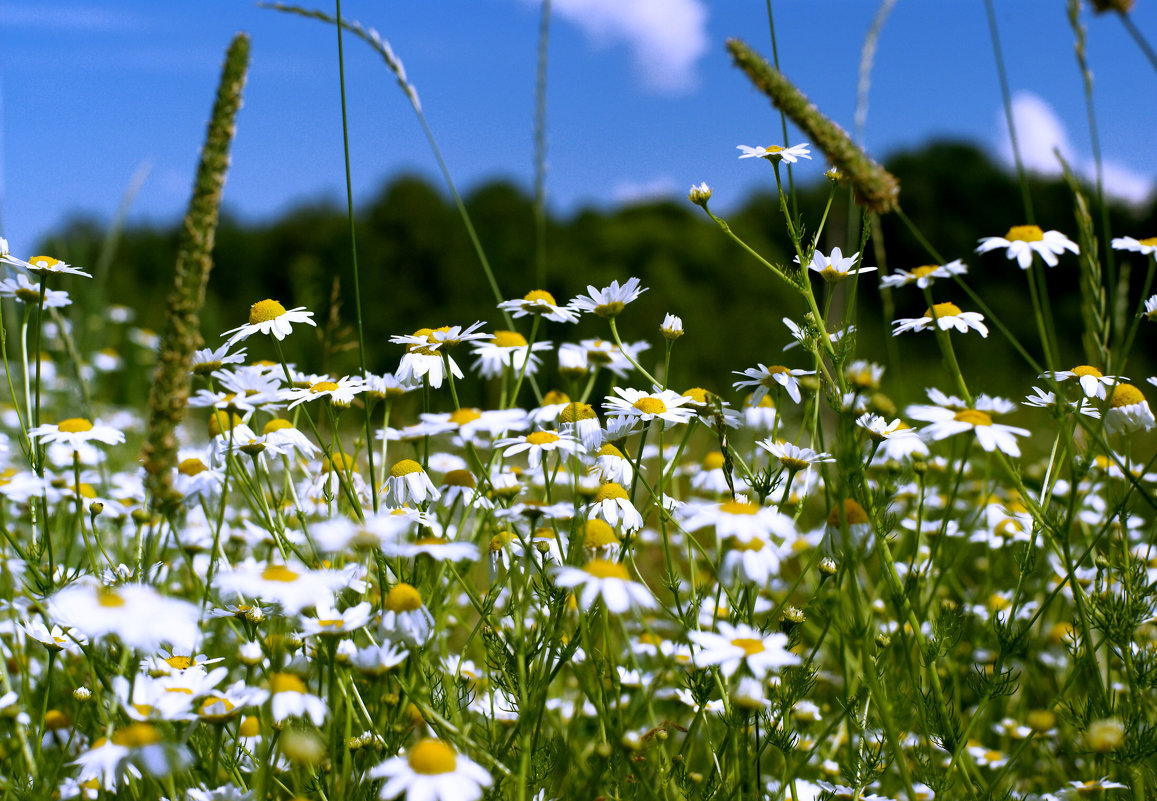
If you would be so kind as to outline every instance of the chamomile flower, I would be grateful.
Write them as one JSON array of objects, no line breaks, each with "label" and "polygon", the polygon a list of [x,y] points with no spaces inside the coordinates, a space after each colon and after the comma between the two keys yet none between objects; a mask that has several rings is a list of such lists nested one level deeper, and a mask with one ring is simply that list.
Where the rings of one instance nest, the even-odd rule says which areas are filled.
[{"label": "chamomile flower", "polygon": [[269,680],[269,691],[271,695],[271,712],[273,720],[279,724],[292,717],[309,717],[316,726],[321,726],[328,714],[328,707],[322,698],[308,693],[305,685],[300,678],[291,673],[280,672],[271,674]]},{"label": "chamomile flower", "polygon": [[33,283],[25,273],[18,273],[15,278],[10,278],[0,281],[0,297],[13,298],[30,306],[39,306],[43,293],[43,307],[48,308],[62,308],[72,303],[67,292],[49,289],[42,293],[42,286],[38,283]]},{"label": "chamomile flower", "polygon": [[1144,396],[1139,389],[1129,383],[1118,383],[1113,388],[1109,400],[1109,407],[1105,412],[1105,424],[1108,431],[1130,433],[1135,431],[1152,429],[1157,422]]},{"label": "chamomile flower", "polygon": [[481,797],[483,790],[492,784],[492,779],[485,769],[457,751],[446,742],[436,739],[424,739],[413,746],[407,754],[391,758],[371,769],[367,775],[372,779],[385,779],[378,796],[385,801],[396,798],[404,793],[408,801],[475,801]]},{"label": "chamomile flower", "polygon": [[[837,283],[849,277],[867,272],[876,271],[877,267],[861,267],[853,270],[860,256],[858,252],[846,258],[838,246],[831,251],[830,256],[826,256],[821,252],[817,250],[808,266],[810,270],[817,273],[827,283]],[[795,261],[799,263],[798,256]]]},{"label": "chamomile flower", "polygon": [[112,445],[123,443],[125,439],[124,433],[110,426],[92,422],[85,418],[70,418],[55,424],[44,424],[28,430],[30,438],[38,440],[43,444],[48,445],[59,443],[77,451],[90,444],[96,442]]},{"label": "chamomile flower", "polygon": [[700,649],[694,655],[695,664],[702,666],[718,665],[724,676],[730,677],[743,665],[757,678],[763,679],[770,673],[778,672],[780,668],[800,663],[800,657],[787,650],[788,636],[779,632],[766,634],[745,624],[733,626],[725,622],[718,622],[719,633],[692,631],[688,633],[689,639]]},{"label": "chamomile flower", "polygon": [[955,329],[959,332],[964,333],[971,329],[978,331],[982,337],[987,337],[988,329],[983,323],[983,315],[976,312],[964,312],[954,304],[945,302],[932,305],[922,317],[897,319],[893,320],[894,329],[893,336],[909,331],[921,331],[931,328],[937,327],[941,330]]},{"label": "chamomile flower", "polygon": [[499,378],[508,370],[518,374],[525,370],[526,375],[533,375],[537,373],[542,360],[532,352],[554,349],[550,342],[538,341],[530,345],[522,334],[512,331],[500,330],[495,332],[488,342],[478,343],[472,351],[477,358],[473,366],[483,378]]},{"label": "chamomile flower", "polygon": [[1127,378],[1119,376],[1106,376],[1097,368],[1087,365],[1078,365],[1069,370],[1043,373],[1041,377],[1051,379],[1058,382],[1076,378],[1085,397],[1102,399],[1106,398],[1110,388],[1122,381],[1127,381]]},{"label": "chamomile flower", "polygon": [[556,452],[561,456],[573,454],[581,449],[580,443],[571,436],[550,431],[538,430],[523,436],[504,438],[495,441],[495,447],[504,449],[503,456],[508,458],[523,452],[527,453],[529,467],[533,470],[537,469],[542,463],[546,454]]},{"label": "chamomile flower", "polygon": [[760,363],[757,368],[750,368],[741,372],[733,371],[737,375],[747,376],[747,380],[733,382],[732,388],[755,387],[747,404],[757,406],[770,389],[779,384],[794,402],[799,403],[802,397],[799,386],[799,376],[814,375],[815,371],[788,368],[780,365],[766,366]]},{"label": "chamomile flower", "polygon": [[656,601],[646,586],[631,579],[627,570],[623,565],[600,558],[589,560],[583,569],[565,566],[559,567],[555,573],[555,583],[561,587],[581,588],[579,603],[582,608],[589,609],[597,600],[601,600],[609,612],[619,614],[627,612],[632,608],[649,609],[656,606]]},{"label": "chamomile flower", "polygon": [[1145,304],[1145,310],[1142,314],[1147,320],[1152,321],[1157,320],[1157,295],[1154,295],[1146,299]]},{"label": "chamomile flower", "polygon": [[164,643],[191,652],[201,637],[199,626],[200,612],[198,607],[185,601],[160,595],[154,588],[141,584],[127,584],[114,587],[107,587],[91,582],[76,582],[51,596],[49,607],[52,618],[64,626],[68,626],[92,640],[97,640],[114,635],[126,645],[143,651],[154,652]]},{"label": "chamomile flower", "polygon": [[412,459],[401,459],[392,466],[386,484],[386,502],[402,507],[408,503],[420,504],[438,499],[440,495],[439,491],[420,464]]},{"label": "chamomile flower", "polygon": [[764,158],[774,163],[781,161],[791,164],[796,163],[802,158],[811,160],[808,142],[787,147],[773,145],[765,147],[761,146],[754,147],[743,145],[737,145],[737,149],[741,150],[740,159],[751,158]]},{"label": "chamomile flower", "polygon": [[270,603],[278,603],[289,613],[296,613],[305,608],[322,603],[332,603],[334,593],[348,586],[349,580],[340,572],[328,569],[312,570],[297,562],[288,562],[283,564],[258,562],[251,557],[234,567],[222,569],[214,580],[214,585],[225,595],[237,595]]},{"label": "chamomile flower", "polygon": [[1012,457],[1020,457],[1020,451],[1016,440],[1016,436],[1027,436],[1031,433],[1027,429],[994,423],[991,415],[986,412],[975,409],[965,409],[958,411],[932,406],[910,407],[908,412],[911,416],[932,424],[922,429],[921,434],[925,439],[936,441],[958,434],[970,431],[976,434],[977,441],[986,453],[998,450]]},{"label": "chamomile flower", "polygon": [[693,399],[671,390],[666,390],[656,387],[650,392],[615,386],[614,391],[619,397],[607,396],[603,407],[608,414],[636,421],[648,421],[659,419],[671,424],[687,423],[694,415],[694,410],[687,406]]},{"label": "chamomile flower", "polygon": [[0,262],[20,269],[43,274],[68,274],[92,278],[89,273],[82,271],[52,257],[42,255],[33,257],[27,261],[14,257],[4,247],[4,252],[0,256]]},{"label": "chamomile flower", "polygon": [[229,353],[230,347],[227,343],[216,349],[205,348],[194,351],[191,362],[192,372],[196,375],[206,375],[231,364],[243,364],[246,357],[246,349],[243,348],[233,353]]},{"label": "chamomile flower", "polygon": [[359,376],[343,376],[335,382],[331,380],[323,380],[311,383],[308,387],[294,387],[283,390],[279,393],[279,400],[289,401],[288,408],[292,408],[304,402],[328,398],[333,406],[343,409],[351,407],[355,396],[366,390],[365,384]]},{"label": "chamomile flower", "polygon": [[587,295],[580,295],[571,300],[568,306],[572,311],[592,313],[604,318],[612,318],[618,315],[626,305],[639,297],[646,289],[640,287],[640,279],[633,277],[620,286],[617,280],[604,288],[598,289],[592,285],[587,286]]},{"label": "chamomile flower", "polygon": [[1157,254],[1157,237],[1150,237],[1142,239],[1138,239],[1130,237],[1121,237],[1112,239],[1111,245],[1114,249],[1137,252],[1147,255],[1152,255]]},{"label": "chamomile flower", "polygon": [[643,527],[643,518],[631,502],[628,494],[622,485],[612,481],[604,483],[599,489],[592,502],[587,508],[587,514],[592,517],[603,519],[612,527],[621,525],[623,532],[637,531]]},{"label": "chamomile flower", "polygon": [[982,253],[1005,247],[1007,259],[1016,259],[1021,269],[1027,269],[1031,266],[1034,253],[1038,254],[1048,266],[1053,267],[1059,263],[1058,256],[1067,250],[1075,254],[1079,253],[1078,246],[1058,231],[1043,232],[1037,225],[1019,225],[1011,227],[1005,237],[990,237],[981,239],[975,252]]},{"label": "chamomile flower", "polygon": [[910,271],[898,270],[894,273],[881,278],[880,287],[885,288],[893,288],[913,284],[922,289],[930,287],[936,279],[946,278],[967,273],[967,266],[960,258],[943,265],[925,265],[917,267]]},{"label": "chamomile flower", "polygon": [[419,591],[410,584],[399,582],[390,588],[384,601],[380,629],[387,638],[398,640],[414,647],[426,644],[434,626],[434,620],[427,608]]},{"label": "chamomile flower", "polygon": [[547,291],[538,289],[530,291],[521,299],[504,301],[498,304],[498,308],[510,312],[513,318],[517,318],[530,315],[538,316],[557,322],[574,323],[578,321],[578,315],[570,308],[558,305],[553,295]]},{"label": "chamomile flower", "polygon": [[300,324],[317,325],[312,319],[313,314],[301,307],[288,310],[279,302],[270,298],[251,304],[248,324],[227,331],[221,336],[230,336],[225,346],[229,347],[256,334],[272,334],[278,341],[282,340],[292,332],[293,325]]},{"label": "chamomile flower", "polygon": [[822,463],[835,461],[835,457],[826,453],[819,453],[812,449],[798,446],[782,440],[773,441],[769,439],[755,443],[760,447],[767,451],[781,463],[787,470],[798,471]]}]

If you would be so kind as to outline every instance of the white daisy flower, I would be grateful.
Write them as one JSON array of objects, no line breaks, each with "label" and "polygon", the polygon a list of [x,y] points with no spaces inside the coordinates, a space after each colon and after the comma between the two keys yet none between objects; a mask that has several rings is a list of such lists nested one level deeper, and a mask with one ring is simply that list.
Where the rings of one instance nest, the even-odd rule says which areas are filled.
[{"label": "white daisy flower", "polygon": [[774,388],[776,384],[780,385],[794,402],[799,403],[801,399],[798,379],[802,376],[815,374],[815,371],[788,368],[781,365],[766,366],[760,363],[757,368],[750,368],[741,372],[733,371],[737,375],[747,376],[748,380],[734,382],[732,386],[737,390],[744,387],[755,387],[748,402],[749,406],[757,406],[770,389]]},{"label": "white daisy flower", "polygon": [[555,573],[555,584],[564,587],[581,588],[579,603],[582,608],[589,609],[596,600],[601,600],[609,612],[619,614],[627,612],[633,607],[643,609],[655,608],[657,603],[648,588],[644,585],[632,580],[626,568],[620,564],[599,558],[589,560],[583,569],[565,566],[559,567]]},{"label": "white daisy flower", "polygon": [[589,516],[603,520],[613,527],[621,525],[624,532],[638,531],[643,525],[643,520],[641,515],[632,504],[626,491],[620,484],[612,481],[604,483],[599,489],[590,505],[585,508]]},{"label": "white daisy flower", "polygon": [[475,801],[481,797],[483,790],[492,784],[492,779],[485,769],[458,752],[445,741],[425,738],[413,746],[406,755],[393,757],[371,769],[367,775],[372,779],[386,779],[379,792],[379,797],[385,801],[405,794],[407,801]]},{"label": "white daisy flower", "polygon": [[288,408],[292,408],[302,403],[327,397],[335,407],[343,409],[350,407],[356,395],[366,390],[366,385],[359,376],[343,376],[335,382],[330,380],[323,380],[312,383],[306,387],[293,387],[280,391],[278,398],[282,401],[289,401]]},{"label": "white daisy flower", "polygon": [[1105,412],[1105,424],[1108,431],[1130,433],[1135,431],[1152,429],[1157,422],[1144,396],[1139,389],[1129,383],[1121,383],[1114,386],[1109,401],[1109,407]]},{"label": "white daisy flower", "polygon": [[802,470],[821,463],[835,462],[835,457],[829,454],[816,452],[812,449],[798,446],[782,440],[773,441],[769,439],[756,442],[759,447],[767,451],[773,456],[786,468],[793,471]]},{"label": "white daisy flower", "polygon": [[52,257],[46,256],[36,256],[26,261],[13,256],[7,250],[7,242],[0,250],[0,263],[6,264],[21,269],[44,274],[68,274],[92,278],[89,273],[82,271]]},{"label": "white daisy flower", "polygon": [[893,320],[894,329],[893,336],[909,331],[920,331],[935,327],[945,331],[953,329],[965,334],[970,328],[978,331],[982,337],[987,337],[988,329],[983,323],[983,315],[976,312],[963,312],[954,303],[939,303],[933,305],[921,318],[906,318]]},{"label": "white daisy flower", "polygon": [[412,459],[401,459],[392,466],[386,484],[386,502],[398,506],[403,506],[410,502],[416,505],[439,499],[439,491],[420,464]]},{"label": "white daisy flower", "polygon": [[499,378],[508,370],[517,375],[524,370],[527,375],[533,375],[537,373],[542,360],[532,352],[553,349],[552,343],[545,341],[537,341],[531,346],[519,332],[500,330],[495,331],[489,342],[479,343],[473,348],[473,353],[477,358],[472,367],[484,378]]},{"label": "white daisy flower", "polygon": [[880,287],[885,288],[894,288],[914,283],[917,287],[922,289],[930,287],[935,279],[946,278],[967,273],[967,266],[960,258],[943,265],[926,265],[918,267],[910,271],[898,270],[894,273],[881,278]]},{"label": "white daisy flower", "polygon": [[627,304],[638,298],[646,289],[639,286],[640,282],[638,278],[632,277],[621,287],[617,281],[613,281],[609,286],[602,289],[597,289],[592,285],[587,286],[588,295],[579,295],[569,302],[568,307],[574,311],[594,313],[601,317],[610,318],[617,316]]},{"label": "white daisy flower", "polygon": [[759,146],[754,147],[743,145],[737,145],[737,149],[741,150],[740,159],[749,158],[765,158],[776,164],[781,160],[790,164],[795,163],[802,158],[811,160],[808,142],[788,147],[773,145],[767,147]]},{"label": "white daisy flower", "polygon": [[141,584],[127,584],[114,587],[107,587],[89,581],[75,583],[57,592],[49,599],[49,611],[53,619],[95,641],[115,634],[126,646],[153,653],[165,643],[188,652],[193,651],[201,636],[199,625],[201,614],[198,606],[179,599],[162,596],[151,587]]},{"label": "white daisy flower", "polygon": [[1038,254],[1050,268],[1058,264],[1057,256],[1067,250],[1075,254],[1079,253],[1078,246],[1058,231],[1043,232],[1037,225],[1020,225],[1012,227],[1004,237],[990,237],[981,239],[975,252],[982,253],[1005,247],[1007,259],[1016,259],[1021,269],[1027,269],[1031,266],[1034,252]]},{"label": "white daisy flower", "polygon": [[686,423],[695,415],[694,409],[687,406],[693,399],[671,390],[664,390],[656,387],[650,393],[630,388],[616,387],[612,388],[619,397],[607,396],[603,407],[608,414],[633,420],[646,421],[661,419],[672,424]]},{"label": "white daisy flower", "polygon": [[235,364],[243,364],[246,357],[246,351],[245,347],[234,353],[229,353],[230,346],[226,344],[216,349],[207,348],[195,350],[191,360],[192,372],[196,375],[212,374],[226,365]]},{"label": "white daisy flower", "polygon": [[578,321],[578,316],[572,309],[558,305],[553,295],[545,290],[532,290],[521,299],[504,301],[498,304],[498,308],[510,312],[512,317],[517,318],[529,315],[540,316],[546,319],[558,322],[574,323]]},{"label": "white daisy flower", "polygon": [[[814,252],[813,257],[808,267],[811,271],[818,273],[826,283],[836,283],[844,280],[848,277],[877,270],[877,267],[861,267],[853,270],[860,256],[859,252],[847,257],[843,256],[841,249],[837,246],[831,252],[830,256],[826,256],[818,250]],[[794,260],[799,263],[798,255]]]},{"label": "white daisy flower", "polygon": [[1121,237],[1112,239],[1111,245],[1114,249],[1137,252],[1147,255],[1152,255],[1157,254],[1157,237],[1151,237],[1138,240],[1138,239],[1130,237]]},{"label": "white daisy flower", "polygon": [[961,433],[971,431],[975,433],[977,441],[986,453],[998,450],[1012,457],[1020,457],[1020,451],[1015,436],[1027,436],[1031,433],[1027,429],[994,423],[989,413],[975,409],[965,409],[958,411],[931,406],[909,407],[908,414],[915,418],[933,424],[921,429],[921,436],[927,440],[937,441]]},{"label": "white daisy flower", "polygon": [[1103,399],[1107,397],[1108,390],[1116,384],[1129,379],[1122,376],[1106,376],[1097,368],[1087,365],[1079,365],[1069,370],[1042,373],[1041,378],[1049,378],[1058,382],[1076,378],[1085,397]]},{"label": "white daisy flower", "polygon": [[558,452],[560,456],[578,453],[581,447],[580,443],[571,436],[550,431],[538,430],[523,436],[498,439],[494,444],[495,448],[504,448],[503,455],[505,459],[523,452],[527,453],[529,467],[534,471],[542,464],[545,453]]},{"label": "white daisy flower", "polygon": [[762,679],[783,667],[800,664],[800,657],[787,650],[788,636],[779,632],[767,634],[745,624],[734,626],[721,621],[718,625],[719,633],[692,631],[688,633],[689,639],[700,648],[694,655],[695,664],[702,666],[718,665],[724,676],[730,677],[743,665],[757,678]]},{"label": "white daisy flower", "polygon": [[55,424],[43,424],[29,430],[29,437],[38,440],[43,444],[48,445],[59,443],[67,446],[75,451],[91,443],[96,442],[112,445],[123,443],[125,439],[124,433],[110,426],[92,422],[84,418],[70,418]]},{"label": "white daisy flower", "polygon": [[227,331],[221,336],[229,336],[225,347],[230,347],[238,341],[242,341],[256,334],[272,334],[277,340],[281,340],[291,333],[294,324],[317,325],[312,319],[313,313],[301,307],[288,310],[278,301],[266,298],[251,305],[248,324]]},{"label": "white daisy flower", "polygon": [[300,678],[290,673],[280,672],[271,674],[269,678],[269,687],[271,695],[271,713],[274,721],[280,723],[292,717],[301,717],[308,716],[316,726],[322,726],[328,713],[328,706],[322,698],[308,693],[304,684]]},{"label": "white daisy flower", "polygon": [[48,308],[62,308],[72,303],[67,292],[49,289],[42,293],[40,283],[33,283],[25,273],[18,273],[15,278],[10,278],[0,281],[0,297],[12,298],[31,306],[40,305],[43,293],[43,307]]},{"label": "white daisy flower", "polygon": [[660,327],[660,331],[664,338],[671,341],[683,336],[684,332],[683,323],[680,317],[669,313],[667,313]]}]

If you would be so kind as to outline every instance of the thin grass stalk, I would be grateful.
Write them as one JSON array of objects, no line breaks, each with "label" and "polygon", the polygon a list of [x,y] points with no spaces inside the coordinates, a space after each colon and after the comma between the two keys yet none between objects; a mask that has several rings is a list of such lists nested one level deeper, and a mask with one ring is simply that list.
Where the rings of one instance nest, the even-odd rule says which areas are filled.
[{"label": "thin grass stalk", "polygon": [[[365,379],[367,374],[363,314],[360,292],[360,275],[358,266],[356,232],[352,186],[352,175],[349,151],[349,136],[344,71],[343,28],[341,24],[341,7],[340,0],[336,0],[336,7],[339,78],[343,140],[343,150],[347,197],[347,215],[349,228],[354,294],[356,323],[358,338],[359,364],[361,377]],[[372,447],[372,429],[370,421],[370,408],[368,404],[365,408],[364,423],[372,499],[372,508],[376,512],[378,508],[378,493]]]},{"label": "thin grass stalk", "polygon": [[[773,63],[776,69],[780,68],[773,12],[771,0],[766,0],[766,4],[769,30],[769,37],[772,50]],[[793,205],[792,214],[798,217],[798,209],[796,205],[796,198],[792,166],[789,162],[787,167],[789,190]],[[781,125],[783,147],[789,147],[789,138],[786,115],[781,108],[779,114]]]},{"label": "thin grass stalk", "polygon": [[199,318],[212,265],[212,254],[223,188],[229,164],[229,153],[247,71],[250,41],[246,34],[237,34],[228,48],[196,176],[192,197],[181,231],[174,277],[174,286],[169,298],[166,327],[161,338],[157,366],[149,396],[149,421],[141,458],[146,472],[145,484],[154,506],[167,506],[176,501],[172,487],[172,474],[177,462],[177,427],[185,417],[191,381],[190,372],[193,352],[200,343]]}]

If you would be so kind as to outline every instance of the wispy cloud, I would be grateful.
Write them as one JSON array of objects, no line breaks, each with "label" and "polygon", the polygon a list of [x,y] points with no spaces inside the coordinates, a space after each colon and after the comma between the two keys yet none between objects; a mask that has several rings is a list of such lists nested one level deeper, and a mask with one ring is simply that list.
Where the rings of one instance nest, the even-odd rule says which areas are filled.
[{"label": "wispy cloud", "polygon": [[142,16],[97,5],[71,4],[6,2],[0,8],[0,26],[7,28],[36,29],[50,29],[55,32],[65,31],[80,32],[133,32],[149,27],[149,21]]},{"label": "wispy cloud", "polygon": [[[1058,176],[1063,172],[1057,153],[1083,178],[1091,182],[1096,178],[1096,166],[1092,158],[1078,154],[1073,146],[1064,123],[1051,105],[1041,97],[1029,92],[1019,92],[1013,96],[1012,105],[1013,118],[1022,162],[1028,171],[1046,176]],[[1115,160],[1105,157],[1102,163],[1105,193],[1111,197],[1133,204],[1142,204],[1150,198],[1154,189],[1154,178],[1138,172]],[[1012,145],[1004,115],[1000,114],[1000,154],[1007,165],[1014,164]]]},{"label": "wispy cloud", "polygon": [[697,64],[708,48],[707,23],[707,7],[703,0],[552,0],[552,12],[577,27],[599,47],[625,42],[631,50],[636,69],[643,84],[649,90],[665,94],[680,94],[693,90],[698,84]]},{"label": "wispy cloud", "polygon": [[670,199],[676,195],[678,188],[675,181],[668,177],[661,177],[642,182],[628,181],[622,181],[612,186],[611,195],[616,204],[627,205]]}]

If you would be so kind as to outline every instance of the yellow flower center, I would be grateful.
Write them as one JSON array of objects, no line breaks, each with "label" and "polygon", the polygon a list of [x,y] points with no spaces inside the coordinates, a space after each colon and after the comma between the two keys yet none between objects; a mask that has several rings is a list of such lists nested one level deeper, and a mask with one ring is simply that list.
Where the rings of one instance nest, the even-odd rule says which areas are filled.
[{"label": "yellow flower center", "polygon": [[784,150],[785,148],[781,146],[776,145],[772,145],[764,148],[767,153],[776,154]]},{"label": "yellow flower center", "polygon": [[384,604],[386,609],[396,613],[413,611],[422,607],[423,601],[421,595],[417,589],[406,583],[398,583],[392,587],[388,593]]},{"label": "yellow flower center", "polygon": [[417,462],[410,459],[403,459],[394,464],[391,470],[391,476],[395,478],[415,473],[422,473],[422,466]]},{"label": "yellow flower center", "polygon": [[625,567],[619,564],[603,559],[593,559],[584,567],[586,573],[601,579],[613,578],[625,581],[629,580],[629,575]]},{"label": "yellow flower center", "polygon": [[502,330],[495,331],[491,339],[491,344],[500,347],[524,347],[528,344],[526,339],[520,334],[514,331]]},{"label": "yellow flower center", "polygon": [[491,538],[489,546],[490,552],[496,552],[500,551],[508,545],[514,539],[514,535],[509,530],[503,530]]},{"label": "yellow flower center", "polygon": [[433,775],[450,773],[456,770],[456,753],[453,748],[441,740],[433,739],[424,739],[415,745],[410,751],[407,758],[410,768],[416,773],[424,775]]},{"label": "yellow flower center", "polygon": [[657,398],[650,396],[645,396],[633,403],[633,407],[644,414],[657,415],[666,412],[667,408],[663,401]]},{"label": "yellow flower center", "polygon": [[688,389],[682,393],[683,396],[689,398],[696,403],[705,405],[707,402],[707,390],[700,387],[694,387]]},{"label": "yellow flower center", "polygon": [[932,319],[934,315],[937,318],[957,316],[961,314],[961,309],[953,303],[943,303],[935,304],[925,312],[924,317]]},{"label": "yellow flower center", "polygon": [[955,413],[953,420],[963,422],[976,426],[988,426],[992,425],[992,419],[990,415],[984,412],[972,409],[965,409]]},{"label": "yellow flower center", "polygon": [[743,541],[735,538],[731,538],[731,549],[739,551],[758,551],[762,550],[764,546],[764,542],[756,537],[747,541]]},{"label": "yellow flower center", "polygon": [[242,423],[243,421],[241,417],[235,414],[229,414],[223,410],[217,409],[211,415],[208,425],[208,432],[211,437],[216,437]]},{"label": "yellow flower center", "polygon": [[601,457],[609,456],[614,457],[623,458],[623,454],[617,447],[610,443],[605,443],[599,450],[597,455]]},{"label": "yellow flower center", "polygon": [[720,506],[720,511],[733,515],[754,515],[758,513],[760,507],[749,502],[732,500],[725,502]]},{"label": "yellow flower center", "polygon": [[108,608],[115,608],[124,606],[127,602],[114,589],[101,587],[97,592],[97,601],[100,606]]},{"label": "yellow flower center", "polygon": [[460,408],[449,414],[449,422],[460,426],[477,420],[481,418],[481,411],[475,408]]},{"label": "yellow flower center", "polygon": [[272,673],[269,680],[271,694],[277,694],[283,692],[294,692],[304,694],[306,693],[306,688],[303,682],[295,675],[287,673]]},{"label": "yellow flower center", "polygon": [[1134,385],[1122,383],[1114,386],[1110,402],[1110,407],[1117,408],[1133,405],[1144,401],[1144,396]]},{"label": "yellow flower center", "polygon": [[178,471],[181,475],[190,476],[196,475],[208,469],[207,467],[200,459],[193,457],[181,461],[178,466]]},{"label": "yellow flower center", "polygon": [[618,301],[614,301],[607,303],[598,305],[594,308],[594,312],[601,317],[608,318],[616,316],[624,309],[625,303]]},{"label": "yellow flower center", "polygon": [[[853,499],[849,498],[843,501],[843,519],[850,525],[863,524],[869,522],[868,516],[862,505]],[[831,512],[826,521],[828,525],[840,525],[840,507],[836,506]]]},{"label": "yellow flower center", "polygon": [[325,473],[335,470],[346,472],[350,470],[354,464],[353,458],[340,453],[335,453],[331,456],[323,460],[322,468],[322,472]]},{"label": "yellow flower center", "polygon": [[538,289],[529,292],[524,296],[523,300],[527,302],[527,306],[536,303],[545,303],[553,306],[557,306],[556,301],[552,294],[544,290]]},{"label": "yellow flower center", "polygon": [[731,645],[736,646],[742,649],[746,656],[752,656],[761,653],[766,650],[762,640],[753,638],[738,638],[731,640]]},{"label": "yellow flower center", "polygon": [[218,696],[210,696],[204,700],[201,706],[201,714],[211,716],[225,716],[234,710],[235,705],[225,698]]},{"label": "yellow flower center", "polygon": [[922,265],[912,270],[911,274],[917,278],[921,278],[929,275],[936,271],[939,267],[938,265]]},{"label": "yellow flower center", "polygon": [[1150,237],[1148,238],[1140,239],[1138,243],[1144,246],[1151,247],[1157,246],[1157,237]]},{"label": "yellow flower center", "polygon": [[113,733],[112,740],[115,744],[131,748],[153,745],[161,741],[161,736],[156,727],[146,723],[134,723]]},{"label": "yellow flower center", "polygon": [[274,418],[266,423],[263,427],[262,434],[267,435],[274,432],[293,428],[293,424],[288,420],[280,418]]},{"label": "yellow flower center", "polygon": [[54,731],[65,728],[71,724],[71,722],[66,713],[59,710],[52,709],[47,711],[44,718],[44,725],[46,729]]},{"label": "yellow flower center", "polygon": [[703,470],[713,470],[722,468],[725,463],[725,458],[722,452],[715,451],[708,454],[704,459],[702,463]]},{"label": "yellow flower center", "polygon": [[309,389],[311,393],[318,394],[326,392],[332,392],[338,389],[338,384],[330,381],[321,381],[311,385]]},{"label": "yellow flower center", "polygon": [[258,735],[260,731],[259,719],[255,716],[248,716],[242,720],[238,732],[241,737],[253,737]]},{"label": "yellow flower center", "polygon": [[265,299],[251,305],[249,320],[249,325],[255,325],[272,320],[286,313],[285,307],[277,301],[270,299]]},{"label": "yellow flower center", "polygon": [[458,486],[472,489],[476,487],[476,483],[475,479],[470,471],[465,469],[459,469],[448,472],[443,479],[444,486]]},{"label": "yellow flower center", "polygon": [[174,655],[164,660],[170,667],[179,670],[184,670],[190,668],[196,664],[194,660],[191,656]]},{"label": "yellow flower center", "polygon": [[1097,368],[1087,365],[1080,365],[1073,368],[1071,371],[1073,375],[1079,378],[1084,376],[1103,377],[1103,373]]},{"label": "yellow flower center", "polygon": [[602,485],[596,494],[593,502],[598,503],[606,500],[617,499],[628,499],[629,497],[626,491],[621,485],[615,482],[607,482]]},{"label": "yellow flower center", "polygon": [[562,411],[560,415],[560,421],[564,423],[574,423],[583,420],[594,419],[598,416],[589,404],[575,402],[567,405]]},{"label": "yellow flower center", "polygon": [[1041,228],[1035,225],[1020,225],[1011,227],[1005,237],[1005,239],[1011,242],[1015,241],[1032,242],[1043,240],[1043,232]]},{"label": "yellow flower center", "polygon": [[604,521],[599,519],[590,519],[584,525],[584,547],[590,549],[605,547],[617,544],[619,540],[612,527]]},{"label": "yellow flower center", "polygon": [[59,260],[52,257],[40,255],[33,257],[30,261],[31,264],[39,268],[44,269],[51,270],[55,269],[57,265],[61,263]]},{"label": "yellow flower center", "polygon": [[532,445],[539,446],[547,445],[559,441],[559,436],[551,432],[545,431],[537,431],[526,436],[526,442]]},{"label": "yellow flower center", "polygon": [[548,406],[552,405],[565,404],[570,402],[570,398],[566,393],[552,389],[547,392],[543,397],[542,406]]},{"label": "yellow flower center", "polygon": [[71,418],[63,421],[58,424],[58,430],[65,433],[81,433],[89,431],[93,428],[93,424],[88,420],[84,418]]},{"label": "yellow flower center", "polygon": [[300,575],[283,565],[271,564],[262,571],[261,576],[262,580],[287,583],[291,583],[297,580]]}]

